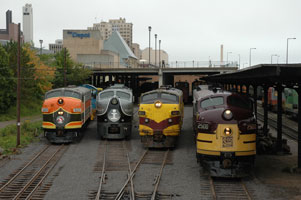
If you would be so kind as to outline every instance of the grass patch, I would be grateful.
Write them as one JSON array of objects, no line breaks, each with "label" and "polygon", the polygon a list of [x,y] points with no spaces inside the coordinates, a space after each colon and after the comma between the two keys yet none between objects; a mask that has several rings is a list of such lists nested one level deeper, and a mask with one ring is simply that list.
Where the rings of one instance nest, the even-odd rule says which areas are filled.
[{"label": "grass patch", "polygon": [[[41,114],[42,100],[32,100],[34,101],[26,102],[21,102],[21,117],[35,116],[36,115]],[[17,110],[16,106],[10,107],[6,114],[0,114],[0,121],[7,121],[17,119]]]},{"label": "grass patch", "polygon": [[[0,146],[3,150],[2,154],[6,155],[18,152],[16,148],[17,129],[16,125],[9,125],[2,129],[0,129]],[[21,124],[21,134],[20,138],[21,144],[19,147],[21,148],[26,146],[32,142],[37,141],[39,141],[39,137],[38,137],[43,131],[41,127],[42,122],[40,121],[36,122],[32,122],[26,121]]]}]

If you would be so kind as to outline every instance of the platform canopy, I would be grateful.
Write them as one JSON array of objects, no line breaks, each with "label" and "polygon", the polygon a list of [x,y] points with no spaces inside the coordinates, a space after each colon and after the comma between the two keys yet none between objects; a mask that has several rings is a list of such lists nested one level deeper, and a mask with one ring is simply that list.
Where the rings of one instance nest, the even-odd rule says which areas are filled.
[{"label": "platform canopy", "polygon": [[221,74],[208,76],[203,78],[207,81],[212,82],[225,84],[232,83],[238,84],[259,85],[270,85],[272,86],[279,83],[283,84],[286,87],[292,87],[301,84],[301,64],[262,64],[254,66],[248,68],[242,69],[235,72]]},{"label": "platform canopy", "polygon": [[[267,117],[268,113],[267,111],[268,87],[276,87],[278,94],[283,92],[283,88],[292,88],[296,89],[299,97],[301,96],[301,64],[262,64],[243,69],[235,72],[213,75],[202,78],[208,82],[213,83],[217,83],[227,85],[244,85],[249,86],[251,85],[256,87],[259,86],[263,86],[267,89],[264,90],[264,133],[267,128]],[[277,104],[277,149],[280,150],[282,146],[282,104]],[[298,144],[298,168],[301,168],[301,113],[301,98],[298,98],[298,136],[297,140]],[[277,95],[277,102],[282,102],[282,95]],[[255,106],[255,112],[257,117],[257,106]],[[254,96],[255,102],[257,102],[255,96],[257,94],[255,91]]]}]

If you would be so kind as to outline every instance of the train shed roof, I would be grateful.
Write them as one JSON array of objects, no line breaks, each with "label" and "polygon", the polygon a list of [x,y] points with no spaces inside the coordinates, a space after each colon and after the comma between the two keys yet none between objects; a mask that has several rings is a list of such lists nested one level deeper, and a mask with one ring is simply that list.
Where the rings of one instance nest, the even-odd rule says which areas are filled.
[{"label": "train shed roof", "polygon": [[216,75],[212,75],[204,78],[206,81],[220,83],[229,83],[254,84],[258,85],[267,84],[274,84],[279,82],[288,86],[293,86],[301,82],[301,64],[261,64],[254,66],[236,71],[236,72],[220,74]]}]

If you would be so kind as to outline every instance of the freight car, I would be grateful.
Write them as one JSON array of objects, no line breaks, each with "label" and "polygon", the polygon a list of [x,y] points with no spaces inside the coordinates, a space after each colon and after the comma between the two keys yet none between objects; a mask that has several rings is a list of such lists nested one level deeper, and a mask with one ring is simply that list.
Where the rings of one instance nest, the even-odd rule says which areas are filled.
[{"label": "freight car", "polygon": [[43,118],[42,127],[44,130],[44,134],[47,139],[52,143],[69,143],[74,141],[74,139],[82,137],[82,130],[87,124],[90,119],[92,114],[91,97],[91,90],[83,87],[68,86],[70,87],[59,88],[48,91],[45,95],[45,98],[42,107],[42,112]]},{"label": "freight car", "polygon": [[141,141],[145,147],[153,147],[157,148],[170,147],[175,147],[177,138],[180,134],[181,129],[183,121],[184,113],[183,95],[182,91],[172,87],[168,86],[164,86],[160,88],[143,94],[142,94],[140,98],[140,104],[138,113],[139,117],[139,133],[141,137]]},{"label": "freight car", "polygon": [[197,160],[201,163],[204,168],[208,170],[211,176],[224,177],[241,177],[247,175],[252,166],[253,166],[256,153],[256,122],[252,100],[243,95],[212,89],[214,90],[201,90],[195,93],[194,94],[194,124],[194,128],[197,134],[196,138],[197,156]]},{"label": "freight car", "polygon": [[116,84],[109,87],[104,90],[98,94],[96,105],[97,107],[97,132],[101,139],[126,139],[130,138],[132,130],[133,108],[133,102],[134,98],[133,97],[132,90],[122,84]]}]

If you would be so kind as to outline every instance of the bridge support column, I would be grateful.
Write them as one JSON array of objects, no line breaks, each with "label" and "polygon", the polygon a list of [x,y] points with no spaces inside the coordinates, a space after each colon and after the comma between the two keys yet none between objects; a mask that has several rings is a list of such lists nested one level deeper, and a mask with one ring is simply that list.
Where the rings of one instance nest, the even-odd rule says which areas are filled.
[{"label": "bridge support column", "polygon": [[159,68],[158,77],[159,75],[158,82],[158,87],[160,88],[163,84],[163,73],[161,68]]}]

